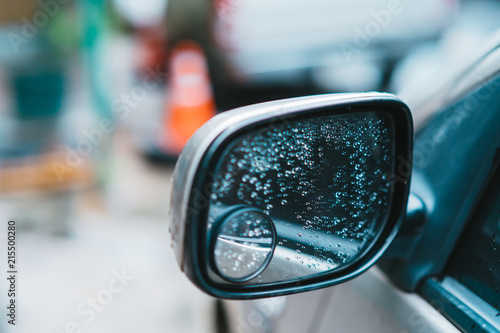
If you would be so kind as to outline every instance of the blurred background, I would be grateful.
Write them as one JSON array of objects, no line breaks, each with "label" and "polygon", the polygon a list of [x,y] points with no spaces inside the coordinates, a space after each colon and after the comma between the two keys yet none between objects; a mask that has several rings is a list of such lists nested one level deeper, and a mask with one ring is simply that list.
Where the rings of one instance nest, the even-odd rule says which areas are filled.
[{"label": "blurred background", "polygon": [[[1,322],[0,331],[39,332],[64,332],[74,326],[85,332],[212,332],[215,324],[214,300],[198,291],[180,272],[170,247],[167,221],[172,169],[178,155],[193,132],[215,114],[236,107],[274,99],[320,93],[358,91],[389,91],[416,99],[478,51],[486,39],[500,27],[500,1],[421,0],[379,1],[315,0],[307,1],[273,0],[2,0],[0,7],[0,220],[16,220],[18,229],[18,323],[14,329]],[[112,281],[122,281],[120,292],[109,292]],[[5,228],[0,231],[1,241],[6,241]],[[2,304],[7,300],[2,286]]]}]

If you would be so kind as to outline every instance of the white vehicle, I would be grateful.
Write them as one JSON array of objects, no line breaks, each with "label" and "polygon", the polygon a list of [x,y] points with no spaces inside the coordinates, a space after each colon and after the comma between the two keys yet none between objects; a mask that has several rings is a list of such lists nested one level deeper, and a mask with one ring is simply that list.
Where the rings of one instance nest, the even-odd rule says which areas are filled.
[{"label": "white vehicle", "polygon": [[[172,46],[184,39],[193,39],[202,45],[206,53],[218,104],[221,110],[274,97],[294,96],[310,92],[357,91],[380,89],[386,84],[395,63],[404,56],[418,43],[436,39],[452,21],[458,9],[458,1],[430,0],[419,1],[401,0],[381,1],[313,0],[309,1],[265,0],[171,0],[168,5],[167,18],[169,39]],[[300,89],[300,91],[270,94],[269,87],[279,88]],[[248,97],[252,89],[258,90],[253,98]]]}]

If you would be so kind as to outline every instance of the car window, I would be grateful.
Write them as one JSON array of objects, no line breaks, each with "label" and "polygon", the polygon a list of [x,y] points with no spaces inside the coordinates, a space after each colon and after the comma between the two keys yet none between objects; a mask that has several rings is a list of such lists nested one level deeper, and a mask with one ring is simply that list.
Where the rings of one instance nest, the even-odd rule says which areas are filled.
[{"label": "car window", "polygon": [[[495,308],[500,311],[500,201],[500,168],[497,168],[496,172],[489,183],[480,201],[453,254],[446,270],[446,275],[450,276],[468,288]],[[498,149],[497,156],[500,151]]]}]

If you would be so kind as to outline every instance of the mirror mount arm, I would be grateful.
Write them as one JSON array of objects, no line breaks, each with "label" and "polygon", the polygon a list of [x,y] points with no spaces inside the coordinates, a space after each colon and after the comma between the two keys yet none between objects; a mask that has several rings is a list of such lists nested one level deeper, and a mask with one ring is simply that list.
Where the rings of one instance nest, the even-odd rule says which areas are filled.
[{"label": "mirror mount arm", "polygon": [[427,211],[424,203],[415,193],[410,193],[408,200],[406,215],[395,239],[382,257],[384,259],[406,259],[411,256],[424,232],[427,220]]}]

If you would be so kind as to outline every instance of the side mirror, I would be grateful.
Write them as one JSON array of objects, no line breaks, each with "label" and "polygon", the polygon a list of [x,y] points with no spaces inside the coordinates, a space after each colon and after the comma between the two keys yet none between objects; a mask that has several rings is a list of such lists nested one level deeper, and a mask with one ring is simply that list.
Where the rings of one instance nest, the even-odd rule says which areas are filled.
[{"label": "side mirror", "polygon": [[393,240],[404,216],[408,196],[413,133],[412,118],[407,106],[393,95],[382,93],[332,94],[290,99],[258,104],[229,111],[214,117],[195,133],[182,152],[175,169],[170,211],[170,226],[175,254],[182,270],[200,288],[217,298],[246,299],[288,294],[316,289],[340,283],[357,276],[376,262]]}]

